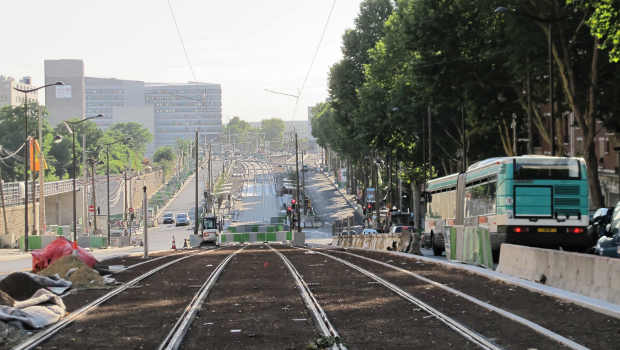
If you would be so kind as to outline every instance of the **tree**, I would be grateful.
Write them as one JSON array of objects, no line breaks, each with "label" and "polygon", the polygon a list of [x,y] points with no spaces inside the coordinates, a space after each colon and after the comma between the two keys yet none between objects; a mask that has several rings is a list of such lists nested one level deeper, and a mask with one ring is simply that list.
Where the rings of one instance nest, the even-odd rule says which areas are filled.
[{"label": "tree", "polygon": [[[129,141],[121,146],[117,146],[113,149],[122,151],[125,155],[126,165],[128,161],[130,167],[134,169],[140,169],[142,168],[147,145],[152,142],[153,136],[149,131],[139,123],[131,122],[126,123],[118,123],[114,124],[106,131],[105,135],[108,140],[124,140],[129,139]],[[123,157],[118,153],[114,158],[119,159]]]},{"label": "tree", "polygon": [[285,129],[285,122],[278,118],[272,118],[270,119],[265,119],[261,121],[261,130],[265,135],[265,140],[278,140],[282,138],[283,133]]},{"label": "tree", "polygon": [[[20,106],[14,107],[10,106],[6,106],[0,109],[0,142],[3,152],[0,152],[0,157],[4,158],[18,149],[24,144],[26,136],[24,132],[25,121],[24,116],[24,107]],[[52,145],[53,133],[45,117],[47,114],[45,108],[35,103],[29,105],[28,112],[29,135],[33,137],[37,135],[38,125],[38,119],[42,117],[42,128],[43,134],[40,143],[42,150],[48,164],[48,169],[46,173],[46,179],[55,179],[56,158],[48,153]],[[0,165],[2,168],[2,179],[9,181],[19,181],[23,180],[24,168],[23,150],[13,157],[4,160],[0,160]]]},{"label": "tree", "polygon": [[591,35],[599,40],[600,48],[604,50],[609,50],[609,61],[616,63],[620,62],[620,3],[615,0],[566,0],[568,5],[573,5],[590,15],[586,21],[590,29]]}]

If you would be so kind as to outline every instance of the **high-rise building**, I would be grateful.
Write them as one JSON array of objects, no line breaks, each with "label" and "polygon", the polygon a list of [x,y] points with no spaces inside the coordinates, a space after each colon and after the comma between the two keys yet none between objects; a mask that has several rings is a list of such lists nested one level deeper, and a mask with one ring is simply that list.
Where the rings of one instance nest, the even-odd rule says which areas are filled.
[{"label": "high-rise building", "polygon": [[155,148],[176,144],[177,139],[192,139],[196,130],[198,130],[201,142],[211,142],[219,136],[222,126],[222,111],[221,86],[217,84],[193,82],[182,84],[152,83],[145,83],[145,103],[154,107],[155,143]]},{"label": "high-rise building", "polygon": [[[130,120],[143,124],[152,124],[152,115],[149,117],[150,121],[125,115],[131,111],[138,109],[145,108],[144,85],[144,81],[136,81],[111,78],[103,78],[85,77],[86,116],[101,114],[104,116],[93,121],[104,130],[114,123]],[[146,107],[152,111],[153,107]]]},{"label": "high-rise building", "polygon": [[[15,90],[15,88],[24,89],[24,90],[34,88],[31,84],[31,77],[24,77],[18,81],[11,77],[7,77],[0,75],[0,107],[8,105],[15,107],[23,104],[25,99],[24,95],[25,94]],[[38,101],[38,96],[37,92],[27,94],[29,103],[34,103]]]},{"label": "high-rise building", "polygon": [[45,84],[52,84],[58,81],[62,81],[64,85],[58,86],[53,86],[45,89],[45,103],[48,111],[50,125],[55,126],[64,120],[72,118],[82,118],[85,114],[85,88],[84,65],[83,60],[73,59],[61,59],[57,60],[44,60],[45,80]]}]

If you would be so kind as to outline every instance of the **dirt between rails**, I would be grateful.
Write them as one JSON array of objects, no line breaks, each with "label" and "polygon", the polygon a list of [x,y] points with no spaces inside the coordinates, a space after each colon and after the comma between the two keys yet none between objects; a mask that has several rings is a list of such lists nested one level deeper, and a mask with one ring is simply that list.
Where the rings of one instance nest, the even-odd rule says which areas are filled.
[{"label": "dirt between rails", "polygon": [[337,256],[371,272],[392,283],[451,318],[490,340],[501,347],[507,349],[548,349],[567,348],[560,344],[522,325],[483,308],[454,295],[412,277],[404,273],[365,260],[337,253],[332,255]]},{"label": "dirt between rails", "polygon": [[302,275],[332,324],[340,335],[344,344],[350,349],[475,349],[479,348],[429,314],[358,272],[330,258],[296,249],[281,249]]},{"label": "dirt between rails", "polygon": [[[189,258],[162,270],[142,281],[138,285],[119,294],[65,328],[58,334],[37,348],[44,349],[156,349],[199,288],[219,262],[237,248],[225,248]],[[131,273],[138,275],[140,270],[147,271],[154,267],[144,264]],[[164,258],[155,263],[163,263]]]},{"label": "dirt between rails", "polygon": [[[416,260],[414,254],[410,257],[401,257],[381,252],[351,250],[352,253],[364,256],[388,263],[419,274],[437,282],[444,284],[495,306],[506,310],[537,323],[542,326],[591,349],[619,349],[618,340],[620,336],[620,320],[561,300],[528,290],[518,286],[494,280],[462,270]],[[348,255],[335,253],[339,257],[344,258]],[[377,268],[370,269],[371,265],[367,265],[372,272]],[[440,290],[435,287],[432,293]],[[365,264],[374,264],[369,262]]]},{"label": "dirt between rails", "polygon": [[183,341],[182,349],[304,349],[307,345],[316,340],[319,335],[313,324],[313,319],[306,309],[292,276],[279,256],[264,246],[252,246],[237,254],[225,268]]},{"label": "dirt between rails", "polygon": [[[157,267],[189,253],[196,252],[192,250],[180,252],[178,254],[162,253],[150,256],[148,260],[152,260],[155,258],[166,255],[166,257],[161,259],[138,266],[112,275],[118,282],[123,283],[127,282]],[[70,294],[66,295],[63,299],[68,312],[72,312],[106,294],[119,286],[108,286],[110,287],[91,289],[82,289],[72,290]],[[142,257],[119,257],[114,259],[104,260],[100,265],[123,265],[128,266],[145,261]]]}]

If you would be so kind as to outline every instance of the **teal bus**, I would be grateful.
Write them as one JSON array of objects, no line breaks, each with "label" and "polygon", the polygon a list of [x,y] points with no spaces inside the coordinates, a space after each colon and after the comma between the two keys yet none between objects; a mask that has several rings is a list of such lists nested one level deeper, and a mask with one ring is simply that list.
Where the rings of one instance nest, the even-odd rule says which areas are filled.
[{"label": "teal bus", "polygon": [[548,248],[559,248],[580,251],[590,248],[591,242],[586,233],[586,228],[589,222],[589,196],[586,166],[583,158],[539,156],[526,156],[493,158],[484,160],[471,165],[465,173],[457,173],[426,182],[427,202],[423,238],[424,247],[432,248],[435,255],[440,255],[445,249],[450,227],[462,226],[466,229],[474,227],[477,232],[481,230],[486,234],[490,242],[494,257],[497,259],[501,242]]}]

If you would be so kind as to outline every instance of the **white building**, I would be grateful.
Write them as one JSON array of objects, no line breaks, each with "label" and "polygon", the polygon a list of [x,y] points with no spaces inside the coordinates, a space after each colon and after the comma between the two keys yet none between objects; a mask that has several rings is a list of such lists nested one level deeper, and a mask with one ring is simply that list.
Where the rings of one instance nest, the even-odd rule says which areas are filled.
[{"label": "white building", "polygon": [[[15,90],[15,88],[24,89],[24,90],[34,88],[31,84],[31,77],[28,76],[24,77],[18,81],[11,77],[0,75],[0,108],[9,105],[15,107],[23,104],[25,99],[25,94]],[[34,92],[27,95],[29,103],[36,103],[38,100],[38,92]]]}]

